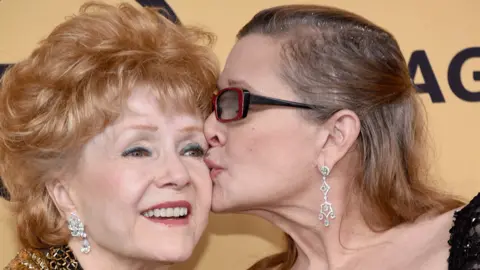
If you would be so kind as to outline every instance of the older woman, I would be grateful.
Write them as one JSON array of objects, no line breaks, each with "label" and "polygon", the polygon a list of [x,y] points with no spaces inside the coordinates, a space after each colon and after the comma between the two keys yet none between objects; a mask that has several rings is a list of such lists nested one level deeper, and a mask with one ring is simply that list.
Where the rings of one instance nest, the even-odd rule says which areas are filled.
[{"label": "older woman", "polygon": [[25,247],[6,269],[162,269],[172,263],[187,260],[206,227],[211,199],[211,183],[203,157],[208,145],[202,132],[204,120],[211,110],[210,104],[217,77],[217,63],[210,48],[212,35],[197,29],[177,26],[153,10],[141,9],[125,4],[118,7],[99,4],[86,4],[78,15],[59,25],[33,52],[29,57],[9,69],[2,79],[0,95],[0,153],[1,175],[10,193],[17,221],[18,237]]},{"label": "older woman", "polygon": [[480,270],[480,195],[463,208],[464,203],[435,189],[424,156],[426,143],[424,115],[406,64],[395,38],[388,32],[358,15],[339,9],[313,5],[291,5],[275,7],[260,12],[240,30],[236,44],[229,55],[218,82],[220,89],[214,100],[215,112],[206,120],[205,133],[211,147],[206,158],[213,181],[212,209],[216,212],[243,212],[261,216],[282,228],[289,236],[288,251],[257,263],[250,269],[334,269],[338,270],[433,269]]}]

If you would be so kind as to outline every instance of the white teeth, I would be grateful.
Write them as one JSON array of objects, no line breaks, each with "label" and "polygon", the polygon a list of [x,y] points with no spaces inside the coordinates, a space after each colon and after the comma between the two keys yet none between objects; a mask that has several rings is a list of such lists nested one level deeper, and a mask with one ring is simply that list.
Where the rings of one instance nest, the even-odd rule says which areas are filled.
[{"label": "white teeth", "polygon": [[146,217],[160,217],[165,218],[178,217],[182,217],[187,215],[189,210],[185,207],[176,207],[174,208],[159,208],[143,212],[142,215]]}]

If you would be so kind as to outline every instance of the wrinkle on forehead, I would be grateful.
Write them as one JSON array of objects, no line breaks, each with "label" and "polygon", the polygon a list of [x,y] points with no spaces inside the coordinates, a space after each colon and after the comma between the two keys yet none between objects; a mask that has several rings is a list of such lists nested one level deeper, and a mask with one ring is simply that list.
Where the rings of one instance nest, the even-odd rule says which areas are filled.
[{"label": "wrinkle on forehead", "polygon": [[160,113],[168,117],[174,117],[178,115],[186,115],[194,117],[198,117],[200,114],[197,108],[191,108],[193,104],[185,104],[180,102],[183,101],[187,102],[184,97],[180,97],[180,93],[177,99],[167,97],[163,97],[157,93],[164,90],[159,90],[152,86],[138,86],[133,89],[130,95],[124,103],[123,114],[127,113],[142,116],[152,114]]}]

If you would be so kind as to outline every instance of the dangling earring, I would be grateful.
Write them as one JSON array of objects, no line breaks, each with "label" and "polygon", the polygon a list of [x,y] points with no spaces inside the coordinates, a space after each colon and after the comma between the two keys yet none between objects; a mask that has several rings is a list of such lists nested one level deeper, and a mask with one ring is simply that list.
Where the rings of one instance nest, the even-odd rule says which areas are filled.
[{"label": "dangling earring", "polygon": [[330,221],[329,218],[334,219],[335,219],[335,217],[334,210],[332,205],[328,200],[328,193],[330,189],[330,187],[327,182],[327,177],[330,173],[330,169],[326,166],[322,166],[320,169],[321,175],[322,173],[323,182],[321,188],[321,190],[323,194],[324,201],[321,205],[321,208],[319,216],[319,220],[323,220],[324,222],[324,226],[328,227],[330,225]]},{"label": "dangling earring", "polygon": [[81,252],[85,254],[87,254],[90,252],[91,248],[89,241],[87,239],[87,234],[86,234],[84,229],[84,225],[80,219],[75,213],[71,213],[70,217],[68,219],[68,227],[73,237],[81,237],[83,242],[82,245]]}]

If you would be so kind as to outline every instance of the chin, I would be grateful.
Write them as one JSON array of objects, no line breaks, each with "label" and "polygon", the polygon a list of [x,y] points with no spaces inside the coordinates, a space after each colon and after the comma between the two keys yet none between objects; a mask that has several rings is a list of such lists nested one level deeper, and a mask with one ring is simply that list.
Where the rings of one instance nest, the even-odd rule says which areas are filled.
[{"label": "chin", "polygon": [[230,212],[228,211],[229,209],[224,207],[213,204],[212,204],[211,208],[211,212],[218,214],[216,213],[221,213]]},{"label": "chin", "polygon": [[211,208],[211,212],[216,213],[235,213],[248,211],[252,209],[253,205],[249,202],[240,203],[232,200],[227,201],[223,199],[217,200],[213,199],[212,202]]},{"label": "chin", "polygon": [[224,213],[233,212],[235,207],[234,202],[223,199],[224,198],[216,199],[214,196],[212,199],[211,208],[211,212],[216,213]]},{"label": "chin", "polygon": [[255,193],[252,192],[248,193],[243,190],[240,192],[235,192],[238,190],[230,189],[224,189],[219,186],[214,188],[212,195],[211,208],[211,212],[220,214],[223,213],[243,213],[248,212],[254,209],[263,209],[264,206],[268,206],[273,202],[265,198],[263,194],[257,192]]},{"label": "chin", "polygon": [[192,235],[186,235],[191,233],[189,232],[175,232],[169,232],[157,233],[157,235],[153,237],[139,239],[135,241],[141,245],[131,249],[137,249],[139,253],[137,255],[148,261],[157,262],[163,262],[168,264],[186,261],[192,255],[196,242]]},{"label": "chin", "polygon": [[189,259],[191,256],[193,252],[193,248],[189,247],[183,247],[181,250],[175,247],[168,249],[164,249],[164,253],[163,251],[162,254],[158,254],[155,258],[156,261],[160,261],[168,263],[178,263],[183,262]]},{"label": "chin", "polygon": [[183,250],[183,251],[176,254],[171,254],[171,256],[169,256],[168,261],[174,263],[178,263],[186,261],[190,258],[193,252],[193,249],[189,249],[187,250]]},{"label": "chin", "polygon": [[236,207],[237,205],[237,201],[233,199],[232,201],[232,196],[228,196],[223,190],[219,188],[214,186],[213,192],[212,193],[211,208],[211,212],[216,213],[224,213],[235,212]]}]

